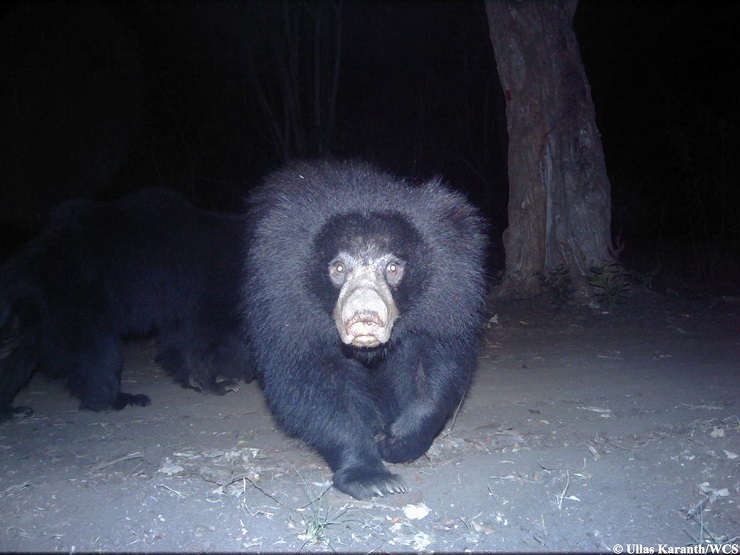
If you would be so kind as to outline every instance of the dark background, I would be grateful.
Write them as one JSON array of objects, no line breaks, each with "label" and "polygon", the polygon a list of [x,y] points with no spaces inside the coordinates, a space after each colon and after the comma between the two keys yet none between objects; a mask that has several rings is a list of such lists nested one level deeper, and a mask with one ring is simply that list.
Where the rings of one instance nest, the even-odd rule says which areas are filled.
[{"label": "dark background", "polygon": [[[245,191],[282,162],[269,138],[266,122],[251,85],[248,58],[254,61],[264,84],[276,77],[269,54],[273,32],[281,23],[280,3],[200,1],[160,2],[138,0],[122,2],[15,2],[0,6],[0,260],[34,236],[52,206],[69,197],[113,198],[142,187],[159,186],[174,188],[207,209],[239,210]],[[737,84],[740,71],[740,9],[737,2],[580,0],[574,24],[591,87],[612,187],[614,240],[625,245],[622,261],[636,273],[657,270],[680,281],[663,287],[690,291],[717,286],[723,292],[737,284],[737,253],[740,249]],[[506,225],[506,127],[504,109],[482,1],[345,2],[341,11],[342,47],[335,125],[326,139],[326,153],[372,159],[402,176],[423,179],[439,173],[470,196],[492,221],[492,272],[503,264],[500,235]],[[308,14],[318,5],[295,0],[289,8]]]}]

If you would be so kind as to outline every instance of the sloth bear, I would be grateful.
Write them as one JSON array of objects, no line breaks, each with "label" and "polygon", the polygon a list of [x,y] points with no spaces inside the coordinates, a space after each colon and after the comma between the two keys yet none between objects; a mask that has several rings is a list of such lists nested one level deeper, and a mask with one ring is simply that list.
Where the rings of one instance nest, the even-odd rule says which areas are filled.
[{"label": "sloth bear", "polygon": [[111,202],[71,201],[58,207],[39,236],[0,268],[0,420],[33,412],[27,407],[11,407],[12,400],[37,368],[51,377],[66,377],[69,392],[80,399],[80,408],[96,411],[151,403],[147,395],[122,393],[120,387],[122,366],[121,337],[156,334],[158,341],[157,362],[183,386],[223,394],[232,388],[233,382],[220,378],[251,380],[251,364],[244,338],[239,305],[243,251],[243,217],[203,212],[172,191],[151,188]]},{"label": "sloth bear", "polygon": [[356,498],[407,491],[403,481],[382,464],[412,461],[424,454],[463,398],[476,365],[484,300],[484,223],[471,204],[436,180],[415,188],[363,162],[299,162],[269,176],[250,196],[247,221],[249,246],[245,267],[244,300],[246,330],[258,376],[271,411],[284,432],[306,442],[324,457],[334,473],[334,487]]}]

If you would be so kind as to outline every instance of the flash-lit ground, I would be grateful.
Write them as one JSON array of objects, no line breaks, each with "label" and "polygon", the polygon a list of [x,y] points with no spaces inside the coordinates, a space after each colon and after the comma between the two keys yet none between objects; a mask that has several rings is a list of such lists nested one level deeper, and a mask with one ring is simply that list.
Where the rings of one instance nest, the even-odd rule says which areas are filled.
[{"label": "flash-lit ground", "polygon": [[206,396],[177,387],[151,362],[152,344],[135,342],[128,350],[123,390],[150,395],[152,406],[102,414],[80,412],[58,384],[36,377],[16,401],[35,407],[35,417],[0,425],[0,551],[321,551],[357,552],[500,550],[612,550],[615,544],[652,547],[740,541],[740,303],[730,300],[691,302],[644,294],[609,315],[573,309],[554,311],[525,302],[494,305],[476,380],[463,407],[422,460],[393,468],[410,484],[410,493],[358,502],[330,488],[331,474],[320,458],[276,430],[255,383],[225,397]]}]

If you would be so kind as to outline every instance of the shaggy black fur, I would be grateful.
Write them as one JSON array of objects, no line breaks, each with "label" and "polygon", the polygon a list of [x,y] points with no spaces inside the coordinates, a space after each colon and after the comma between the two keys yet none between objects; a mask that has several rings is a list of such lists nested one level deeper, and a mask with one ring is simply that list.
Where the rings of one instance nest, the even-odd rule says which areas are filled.
[{"label": "shaggy black fur", "polygon": [[157,360],[183,386],[224,394],[231,384],[219,378],[252,378],[251,365],[242,333],[241,315],[238,306],[241,273],[243,222],[241,217],[203,212],[173,192],[152,188],[112,202],[73,201],[60,205],[41,234],[0,268],[0,419],[31,412],[27,407],[11,408],[11,402],[37,368],[51,377],[67,377],[66,388],[80,399],[80,408],[92,410],[121,409],[128,405],[146,406],[150,401],[146,395],[122,393],[119,386],[122,368],[121,337],[156,334],[158,341]]},{"label": "shaggy black fur", "polygon": [[[411,186],[364,163],[308,162],[298,163],[272,175],[250,196],[249,227],[250,246],[245,271],[244,297],[247,328],[258,374],[272,414],[285,432],[308,443],[322,455],[334,471],[334,486],[357,498],[406,490],[404,483],[381,462],[407,462],[423,455],[463,398],[476,366],[485,289],[483,262],[485,244],[484,225],[476,210],[462,197],[435,180],[420,187]],[[329,275],[329,266],[340,251],[358,257],[382,257],[389,253],[406,263],[401,284],[390,283],[399,313],[389,341],[375,348],[358,348],[341,344],[332,310],[339,294]]]}]

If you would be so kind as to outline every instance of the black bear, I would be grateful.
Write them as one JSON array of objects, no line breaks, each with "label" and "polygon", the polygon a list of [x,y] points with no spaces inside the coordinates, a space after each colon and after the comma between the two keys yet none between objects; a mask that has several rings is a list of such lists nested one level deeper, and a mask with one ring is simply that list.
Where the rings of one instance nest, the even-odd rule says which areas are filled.
[{"label": "black bear", "polygon": [[250,196],[247,221],[249,248],[246,262],[244,292],[245,322],[257,372],[272,414],[287,434],[305,441],[323,456],[334,472],[334,487],[356,498],[407,491],[403,481],[382,464],[412,461],[424,454],[462,400],[476,366],[485,290],[483,260],[485,247],[484,224],[476,210],[461,195],[448,190],[438,179],[416,188],[363,162],[299,162],[269,176]]},{"label": "black bear", "polygon": [[80,408],[92,410],[121,409],[128,405],[146,406],[150,401],[146,395],[122,393],[120,387],[122,366],[121,337],[157,334],[157,361],[183,386],[224,394],[237,378],[252,379],[249,353],[244,340],[239,304],[243,253],[243,217],[202,211],[172,191],[151,188],[111,202],[70,201],[56,209],[41,234],[0,268],[0,420],[32,412],[28,407],[11,407],[11,403],[37,367],[50,377],[67,377],[66,388],[80,399]]}]

